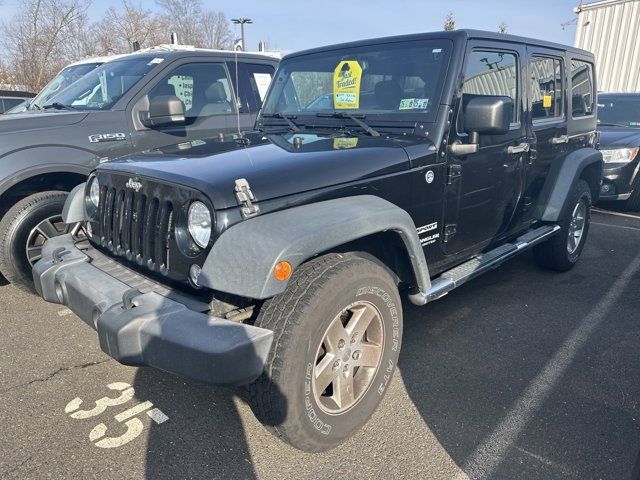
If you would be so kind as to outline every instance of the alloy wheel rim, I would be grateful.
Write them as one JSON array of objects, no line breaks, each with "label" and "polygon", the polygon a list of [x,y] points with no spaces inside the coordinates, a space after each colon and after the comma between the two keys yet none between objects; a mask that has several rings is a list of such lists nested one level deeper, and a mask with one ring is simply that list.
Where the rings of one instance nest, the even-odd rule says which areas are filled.
[{"label": "alloy wheel rim", "polygon": [[372,383],[380,365],[384,344],[384,329],[380,312],[374,305],[368,302],[357,302],[345,308],[334,318],[325,332],[316,353],[316,358],[312,381],[314,398],[321,409],[330,414],[340,414],[346,412],[361,400]]},{"label": "alloy wheel rim", "polygon": [[581,242],[584,232],[586,221],[586,216],[587,212],[585,200],[581,198],[574,209],[569,227],[567,246],[568,253],[573,254],[576,252]]},{"label": "alloy wheel rim", "polygon": [[27,239],[26,248],[27,259],[32,268],[37,261],[42,258],[42,247],[45,241],[58,236],[71,233],[75,241],[84,238],[84,231],[82,228],[81,223],[65,224],[62,219],[62,215],[56,215],[47,218],[38,223],[31,231]]}]

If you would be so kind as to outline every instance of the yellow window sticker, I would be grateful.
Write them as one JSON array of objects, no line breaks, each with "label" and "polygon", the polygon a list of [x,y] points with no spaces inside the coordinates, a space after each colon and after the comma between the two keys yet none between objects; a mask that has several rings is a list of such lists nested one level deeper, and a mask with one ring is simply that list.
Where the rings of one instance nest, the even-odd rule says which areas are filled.
[{"label": "yellow window sticker", "polygon": [[544,95],[543,98],[543,108],[551,108],[552,106],[552,96],[550,95]]},{"label": "yellow window sticker", "polygon": [[358,138],[351,138],[339,137],[333,139],[333,149],[348,149],[356,147],[358,143]]},{"label": "yellow window sticker", "polygon": [[337,109],[358,109],[359,105],[360,89],[362,73],[362,68],[357,61],[350,60],[340,62],[334,71],[333,80],[333,85],[334,107]]}]

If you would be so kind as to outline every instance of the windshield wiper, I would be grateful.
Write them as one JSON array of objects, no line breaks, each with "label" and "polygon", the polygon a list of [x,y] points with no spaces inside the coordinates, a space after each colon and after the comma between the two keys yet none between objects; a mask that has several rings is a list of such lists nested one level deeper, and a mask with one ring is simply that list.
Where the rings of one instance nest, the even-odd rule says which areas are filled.
[{"label": "windshield wiper", "polygon": [[330,113],[320,112],[316,113],[316,117],[323,117],[345,119],[350,119],[372,136],[379,137],[380,133],[371,127],[361,120],[365,118],[365,115],[354,115],[348,112],[341,112],[335,111]]},{"label": "windshield wiper", "polygon": [[72,111],[78,110],[70,105],[66,105],[58,102],[53,102],[53,103],[45,105],[41,108],[45,109],[67,110]]},{"label": "windshield wiper", "polygon": [[294,115],[289,115],[283,114],[279,112],[268,114],[262,114],[262,118],[277,118],[285,120],[291,129],[295,132],[299,132],[301,130],[296,123],[292,119],[298,118]]}]

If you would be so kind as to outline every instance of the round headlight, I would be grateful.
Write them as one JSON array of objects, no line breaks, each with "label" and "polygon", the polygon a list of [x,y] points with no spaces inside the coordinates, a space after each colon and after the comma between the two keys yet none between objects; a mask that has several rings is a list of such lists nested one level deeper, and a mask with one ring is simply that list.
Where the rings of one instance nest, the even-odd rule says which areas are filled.
[{"label": "round headlight", "polygon": [[188,229],[195,243],[202,248],[206,248],[209,242],[211,235],[212,222],[211,221],[211,214],[208,208],[201,202],[195,201],[190,206],[188,212]]},{"label": "round headlight", "polygon": [[91,181],[89,188],[89,199],[94,206],[97,207],[99,206],[100,190],[100,186],[97,177],[94,177]]}]

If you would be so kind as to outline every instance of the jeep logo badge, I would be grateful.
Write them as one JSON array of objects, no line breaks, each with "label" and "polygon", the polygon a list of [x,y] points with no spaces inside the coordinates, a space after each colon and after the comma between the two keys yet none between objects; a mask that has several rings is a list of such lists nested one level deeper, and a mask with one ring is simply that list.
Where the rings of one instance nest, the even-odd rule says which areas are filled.
[{"label": "jeep logo badge", "polygon": [[141,190],[143,186],[141,182],[137,181],[132,178],[129,178],[129,179],[125,185],[126,187],[131,189],[135,191],[136,193],[140,191]]}]

